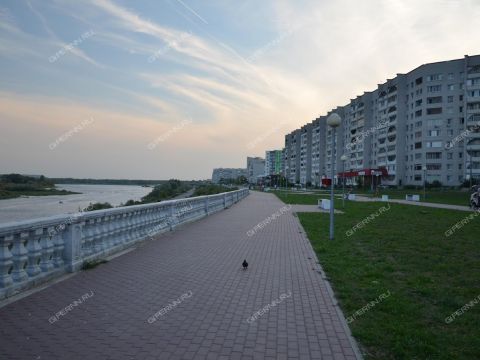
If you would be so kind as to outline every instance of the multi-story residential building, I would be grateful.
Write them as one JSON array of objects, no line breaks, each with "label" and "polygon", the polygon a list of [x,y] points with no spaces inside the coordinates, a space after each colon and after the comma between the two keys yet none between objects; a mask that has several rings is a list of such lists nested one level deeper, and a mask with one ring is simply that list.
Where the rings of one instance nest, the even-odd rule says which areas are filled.
[{"label": "multi-story residential building", "polygon": [[259,157],[247,157],[247,176],[248,182],[252,184],[256,184],[258,179],[258,177],[264,176],[265,174],[265,160]]},{"label": "multi-story residential building", "polygon": [[247,178],[247,169],[239,168],[217,168],[213,170],[212,177],[212,182],[215,183],[220,183],[221,180],[235,180],[242,176],[246,178]]},{"label": "multi-story residential building", "polygon": [[[424,180],[431,182],[436,180],[447,186],[458,185],[470,177],[470,167],[472,167],[472,177],[480,177],[480,167],[475,165],[475,145],[477,140],[480,146],[479,128],[480,124],[480,94],[479,90],[471,92],[473,81],[480,81],[480,56],[467,57],[463,59],[433,63],[420,66],[407,74],[407,96],[406,101],[408,110],[406,122],[403,126],[406,130],[405,144],[405,183],[409,184],[422,185]],[[475,89],[480,89],[479,83]]]},{"label": "multi-story residential building", "polygon": [[[305,184],[311,181],[315,186],[320,183],[319,177],[330,178],[332,154],[336,157],[334,173],[355,178],[362,176],[369,183],[375,175],[381,178],[382,183],[390,185],[422,185],[424,181],[432,182],[436,180],[447,186],[459,185],[471,176],[480,180],[480,54],[456,60],[425,64],[405,74],[400,74],[380,85],[374,90],[352,99],[348,105],[338,108],[285,136],[285,169],[290,182]],[[337,137],[336,151],[332,149],[332,129],[326,126],[326,117],[334,111],[343,118],[341,126],[336,129]],[[339,158],[345,154],[347,158],[344,164]]]},{"label": "multi-story residential building", "polygon": [[300,184],[305,185],[311,185],[311,166],[312,142],[312,124],[310,123],[300,128],[300,159],[299,180]]},{"label": "multi-story residential building", "polygon": [[372,166],[372,152],[370,150],[372,146],[372,132],[373,120],[372,113],[373,109],[372,96],[372,92],[368,92],[354,99],[352,99],[348,105],[344,107],[343,136],[344,147],[342,155],[346,155],[348,159],[344,162],[339,163],[339,168],[346,172],[360,171],[365,168]]},{"label": "multi-story residential building", "polygon": [[274,175],[282,175],[284,170],[284,150],[272,150],[270,151],[266,151],[265,162],[265,176]]},{"label": "multi-story residential building", "polygon": [[291,133],[285,136],[285,143],[284,166],[285,176],[290,183],[299,183],[300,177],[300,130],[296,130]]},{"label": "multi-story residential building", "polygon": [[468,157],[465,161],[465,178],[468,179],[472,178],[480,179],[480,60],[480,56],[471,57],[465,56],[465,64],[464,74],[466,74],[466,80],[465,87],[466,93],[463,99],[465,104],[458,106],[463,106],[465,110],[466,127],[467,133],[465,150]]},{"label": "multi-story residential building", "polygon": [[321,179],[325,172],[325,151],[324,140],[326,136],[326,118],[327,117],[323,116],[316,119],[312,122],[312,134],[311,157],[311,179],[312,185],[317,186],[321,186]]}]

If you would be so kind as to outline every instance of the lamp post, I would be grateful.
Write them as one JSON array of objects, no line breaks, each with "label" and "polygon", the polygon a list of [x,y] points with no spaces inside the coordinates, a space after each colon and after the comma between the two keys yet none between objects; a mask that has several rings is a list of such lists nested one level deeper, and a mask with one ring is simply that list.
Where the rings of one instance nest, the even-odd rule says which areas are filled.
[{"label": "lamp post", "polygon": [[423,177],[424,181],[424,202],[426,199],[426,175],[427,167],[425,166],[422,167],[424,175]]},{"label": "lamp post", "polygon": [[345,161],[349,158],[345,155],[346,154],[342,155],[340,159],[341,159],[343,163],[342,182],[342,188],[343,186],[342,195],[342,205],[344,208],[345,204]]},{"label": "lamp post", "polygon": [[473,168],[472,163],[472,155],[473,154],[469,153],[470,161],[469,165],[470,163],[470,190],[472,187],[472,166]]},{"label": "lamp post", "polygon": [[332,133],[331,164],[331,181],[330,204],[330,237],[329,235],[330,240],[334,240],[334,178],[335,158],[336,138],[335,140],[336,134],[336,128],[340,125],[342,120],[340,116],[335,113],[331,113],[333,114],[329,115],[326,121],[328,126],[332,127]]}]

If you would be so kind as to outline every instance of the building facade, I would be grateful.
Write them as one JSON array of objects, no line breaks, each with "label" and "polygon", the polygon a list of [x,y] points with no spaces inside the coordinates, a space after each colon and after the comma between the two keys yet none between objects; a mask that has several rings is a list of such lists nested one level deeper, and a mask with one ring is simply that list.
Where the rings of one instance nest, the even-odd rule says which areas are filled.
[{"label": "building facade", "polygon": [[270,151],[266,151],[265,160],[265,176],[276,175],[282,175],[284,171],[284,150],[272,150]]},{"label": "building facade", "polygon": [[247,157],[247,176],[248,182],[252,184],[256,184],[258,178],[264,176],[265,174],[265,159],[258,157]]},{"label": "building facade", "polygon": [[[285,174],[291,183],[319,185],[322,178],[331,178],[332,156],[335,160],[334,171],[337,177],[356,179],[363,176],[365,181],[390,185],[421,185],[425,182],[439,181],[446,186],[457,186],[471,177],[480,180],[480,55],[466,56],[462,59],[425,64],[405,74],[401,74],[378,85],[376,89],[350,100],[348,104],[337,108],[285,136]],[[333,130],[326,125],[326,119],[333,111],[342,117],[342,123],[336,130],[336,148],[332,148]],[[344,154],[347,160],[340,160]]]},{"label": "building facade", "polygon": [[215,183],[220,183],[222,179],[225,180],[235,180],[242,176],[246,178],[247,178],[247,169],[239,168],[217,168],[213,170],[212,177],[212,182]]},{"label": "building facade", "polygon": [[287,179],[289,183],[299,183],[300,177],[300,130],[296,130],[285,136],[284,170],[285,174],[284,174]]}]

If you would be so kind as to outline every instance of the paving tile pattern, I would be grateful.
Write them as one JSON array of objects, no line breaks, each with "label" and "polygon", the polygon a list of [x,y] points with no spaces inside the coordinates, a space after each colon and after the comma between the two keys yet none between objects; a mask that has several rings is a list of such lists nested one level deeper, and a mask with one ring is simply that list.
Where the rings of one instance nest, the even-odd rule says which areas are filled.
[{"label": "paving tile pattern", "polygon": [[[274,195],[253,192],[246,199],[228,209],[142,244],[137,249],[88,271],[82,272],[0,309],[0,359],[287,359],[357,359],[356,351],[321,273],[314,253],[298,221],[291,210],[272,221],[252,236],[246,236],[248,231],[284,206]],[[94,294],[52,324],[47,320],[83,295]],[[255,313],[282,295],[291,293],[290,297],[283,299],[254,321],[246,321]],[[149,323],[148,319],[187,292],[190,296],[158,315],[156,321]],[[245,272],[241,265],[245,257],[250,264]]]}]

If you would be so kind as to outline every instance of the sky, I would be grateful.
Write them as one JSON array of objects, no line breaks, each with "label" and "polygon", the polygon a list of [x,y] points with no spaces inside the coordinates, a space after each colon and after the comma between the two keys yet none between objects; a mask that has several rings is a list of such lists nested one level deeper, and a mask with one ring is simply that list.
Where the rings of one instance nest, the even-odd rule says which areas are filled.
[{"label": "sky", "polygon": [[246,156],[264,156],[266,150],[281,149],[284,144],[284,135],[341,105],[399,73],[405,73],[425,63],[459,58],[480,53],[480,0],[289,0],[135,0],[0,0],[0,173],[42,174],[52,177],[154,179],[208,179],[215,167],[246,167]]}]

